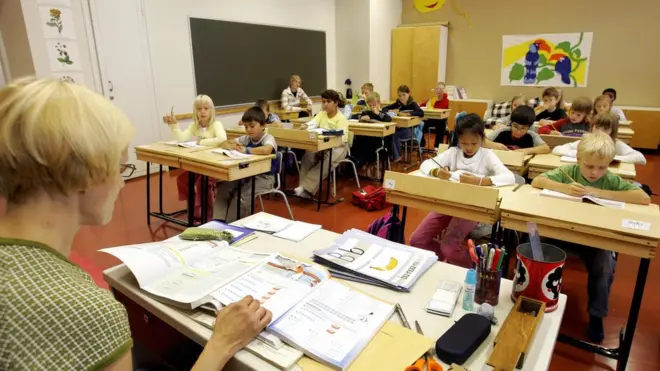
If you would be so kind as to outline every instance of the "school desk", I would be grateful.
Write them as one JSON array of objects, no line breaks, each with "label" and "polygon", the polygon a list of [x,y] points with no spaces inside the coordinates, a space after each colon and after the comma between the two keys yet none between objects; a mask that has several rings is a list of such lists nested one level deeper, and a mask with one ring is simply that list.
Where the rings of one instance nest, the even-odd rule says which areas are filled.
[{"label": "school desk", "polygon": [[451,113],[451,109],[441,109],[427,108],[421,107],[424,112],[424,118],[427,119],[435,119],[437,120],[448,119]]},{"label": "school desk", "polygon": [[[502,162],[508,169],[517,174],[522,175],[527,172],[530,160],[535,156],[533,155],[525,155],[524,153],[513,151],[506,151],[502,150],[490,149]],[[449,144],[439,144],[437,151],[438,154],[444,152],[449,149]]]},{"label": "school desk", "polygon": [[[529,162],[529,168],[528,177],[532,179],[545,172],[565,165],[572,165],[572,163],[565,162],[561,162],[561,157],[553,154],[535,155]],[[627,180],[633,180],[636,176],[635,164],[618,162],[609,167],[609,170],[613,173]]]},{"label": "school desk", "polygon": [[[109,284],[116,298],[126,306],[135,346],[145,347],[166,361],[184,363],[180,368],[190,368],[211,335],[211,330],[194,321],[184,312],[157,301],[140,289],[132,273],[123,264],[104,270],[104,278]],[[467,271],[463,268],[438,262],[419,279],[411,293],[402,293],[374,286],[345,281],[372,295],[391,302],[400,303],[409,322],[419,321],[427,337],[437,339],[449,329],[465,313],[462,309],[462,292],[451,318],[427,313],[424,308],[436,289],[439,281],[448,280],[463,283]],[[545,314],[532,342],[524,364],[523,371],[540,371],[548,369],[566,305],[566,295],[560,294],[558,310]],[[296,243],[259,232],[257,238],[241,246],[243,249],[261,252],[279,252],[290,256],[310,257],[314,250],[327,246],[340,235],[323,229],[315,232],[300,243]],[[500,325],[492,327],[490,335],[463,365],[470,370],[481,370],[492,351],[494,340],[504,320],[513,306],[510,296],[512,291],[512,280],[501,279],[499,303],[494,309]],[[274,371],[278,369],[247,350],[240,350],[225,370],[247,370]],[[397,369],[388,368],[386,364],[376,364],[373,369],[384,371],[402,371]],[[238,225],[243,225],[262,213],[232,223]],[[400,319],[395,315],[390,320],[398,324]],[[176,351],[179,349],[191,350],[185,353]],[[450,367],[442,364],[446,371]]]},{"label": "school desk", "polygon": [[617,370],[625,370],[630,352],[649,267],[650,259],[654,258],[660,239],[660,210],[658,205],[641,206],[629,204],[622,210],[586,203],[582,203],[538,195],[541,191],[528,185],[503,197],[500,207],[502,227],[526,233],[528,222],[536,222],[541,236],[548,237],[620,253],[641,258],[639,269],[624,337],[617,349],[610,349],[597,346],[562,335],[557,339],[571,345],[618,360]]},{"label": "school desk", "polygon": [[[414,128],[418,126],[422,123],[422,119],[418,117],[414,116],[396,116],[392,119],[398,129],[399,128],[410,129],[410,139],[401,141],[406,144],[403,152],[403,156],[404,172],[411,168],[419,165],[419,161],[414,163],[412,153],[414,133]],[[422,149],[419,145],[419,158],[421,161],[422,155]],[[410,148],[408,145],[410,142]]]},{"label": "school desk", "polygon": [[633,129],[629,127],[619,127],[618,133],[617,134],[617,138],[623,142],[627,144],[630,144],[632,140],[635,133]]},{"label": "school desk", "polygon": [[630,144],[633,148],[656,149],[660,144],[660,107],[645,107],[623,106],[619,106],[623,111],[627,120],[631,120],[634,124],[635,135],[631,140]]}]

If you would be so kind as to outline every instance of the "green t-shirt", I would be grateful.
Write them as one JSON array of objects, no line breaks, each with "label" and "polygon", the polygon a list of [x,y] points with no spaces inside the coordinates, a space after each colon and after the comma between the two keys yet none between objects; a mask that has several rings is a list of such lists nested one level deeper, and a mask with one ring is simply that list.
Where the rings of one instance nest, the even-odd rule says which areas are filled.
[{"label": "green t-shirt", "polygon": [[[640,189],[639,187],[623,179],[619,176],[613,173],[608,170],[604,176],[594,182],[590,182],[582,176],[579,165],[566,165],[541,174],[551,180],[566,184],[573,183],[566,175],[567,174],[577,182],[583,185],[599,189],[613,191],[627,191]],[[561,171],[562,169],[566,174]]]},{"label": "green t-shirt", "polygon": [[109,366],[131,349],[132,341],[128,319],[124,307],[114,299],[110,291],[98,287],[87,273],[50,247],[36,242],[0,238],[0,370],[97,370]]}]

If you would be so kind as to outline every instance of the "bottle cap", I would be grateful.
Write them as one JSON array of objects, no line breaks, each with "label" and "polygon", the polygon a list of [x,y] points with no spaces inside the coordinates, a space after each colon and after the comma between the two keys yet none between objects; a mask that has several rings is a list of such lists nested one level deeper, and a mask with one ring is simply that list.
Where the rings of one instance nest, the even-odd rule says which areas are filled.
[{"label": "bottle cap", "polygon": [[465,283],[468,284],[476,284],[477,280],[476,279],[476,271],[473,269],[468,269],[468,270],[466,274]]}]

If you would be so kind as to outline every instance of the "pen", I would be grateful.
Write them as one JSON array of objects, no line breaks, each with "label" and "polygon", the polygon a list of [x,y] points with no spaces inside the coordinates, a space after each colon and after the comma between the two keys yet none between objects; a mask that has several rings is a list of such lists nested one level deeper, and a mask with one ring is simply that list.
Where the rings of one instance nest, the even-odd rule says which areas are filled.
[{"label": "pen", "polygon": [[490,248],[488,259],[486,265],[486,270],[491,270],[495,254],[495,248]]},{"label": "pen", "polygon": [[493,259],[492,264],[489,270],[499,270],[498,267],[501,254],[502,250],[498,248],[498,249],[495,250],[494,258]]},{"label": "pen", "polygon": [[507,253],[506,250],[503,249],[500,255],[497,269],[499,270],[501,269],[504,258]]},{"label": "pen", "polygon": [[395,304],[395,309],[399,316],[402,322],[402,323],[406,328],[411,329],[410,325],[406,318],[405,314],[404,313],[399,303]]}]

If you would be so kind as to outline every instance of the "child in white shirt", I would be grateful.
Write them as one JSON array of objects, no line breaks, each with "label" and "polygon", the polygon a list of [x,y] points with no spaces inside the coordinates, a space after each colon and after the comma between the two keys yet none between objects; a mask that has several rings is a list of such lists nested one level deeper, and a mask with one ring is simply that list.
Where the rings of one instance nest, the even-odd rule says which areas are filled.
[{"label": "child in white shirt", "polygon": [[[453,172],[461,171],[459,175],[454,174],[454,179],[460,182],[480,186],[504,186],[514,184],[516,179],[513,174],[490,149],[482,148],[485,138],[485,126],[480,116],[475,114],[469,114],[459,119],[455,130],[458,137],[459,146],[451,148],[432,159],[423,162],[420,169],[424,174],[444,180],[450,180]],[[471,267],[472,263],[468,252],[463,243],[468,234],[477,226],[476,222],[432,212],[425,217],[412,236],[409,245],[435,252],[442,261],[465,267]]]},{"label": "child in white shirt", "polygon": [[618,116],[620,121],[625,121],[627,120],[625,115],[623,111],[618,107],[614,107],[613,105],[617,97],[617,93],[615,89],[611,88],[608,88],[603,91],[603,95],[610,97],[611,101],[611,111]]}]

